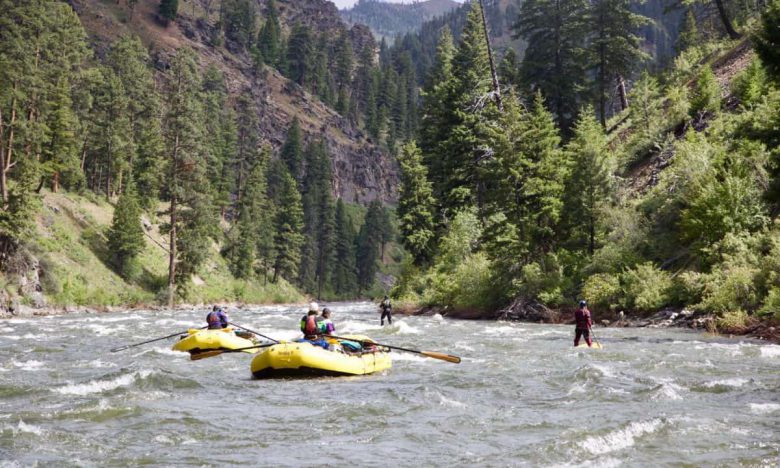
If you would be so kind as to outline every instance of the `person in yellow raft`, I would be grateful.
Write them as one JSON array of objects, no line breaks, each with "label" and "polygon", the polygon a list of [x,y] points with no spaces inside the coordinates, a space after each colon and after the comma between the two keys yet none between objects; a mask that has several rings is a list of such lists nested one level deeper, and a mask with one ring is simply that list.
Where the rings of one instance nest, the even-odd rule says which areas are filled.
[{"label": "person in yellow raft", "polygon": [[300,329],[304,336],[303,338],[295,341],[304,342],[308,342],[313,345],[322,347],[328,349],[329,344],[322,336],[324,332],[324,323],[323,318],[319,316],[319,307],[317,303],[313,302],[310,303],[308,313],[302,317],[300,324]]}]

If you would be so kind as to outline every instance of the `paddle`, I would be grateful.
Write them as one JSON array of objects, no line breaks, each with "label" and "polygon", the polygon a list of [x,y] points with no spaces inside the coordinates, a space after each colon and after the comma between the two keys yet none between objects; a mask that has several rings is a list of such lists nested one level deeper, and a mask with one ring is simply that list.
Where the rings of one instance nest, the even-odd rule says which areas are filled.
[{"label": "paddle", "polygon": [[220,354],[225,353],[239,352],[250,349],[262,348],[272,346],[277,343],[267,343],[263,344],[240,348],[230,349],[223,349],[204,351],[199,352],[191,355],[191,360],[199,360],[220,355]]},{"label": "paddle", "polygon": [[[146,344],[174,337],[178,335],[182,335],[188,333],[188,330],[184,330],[186,331],[176,333],[162,337],[137,343],[126,345],[111,349],[110,352],[116,352]],[[208,328],[205,326],[198,329],[203,329]]]},{"label": "paddle", "polygon": [[279,343],[279,341],[275,339],[271,338],[260,333],[236,324],[232,322],[227,322],[231,325],[237,328],[241,329],[259,336],[264,338],[275,343]]},{"label": "paddle", "polygon": [[591,338],[592,343],[595,343],[599,345],[599,347],[601,347],[600,343],[595,336],[591,327],[589,330]]},{"label": "paddle", "polygon": [[442,360],[454,363],[460,363],[462,358],[444,353],[429,351],[422,351],[384,344],[371,341],[367,341],[350,338],[331,335],[323,335],[324,337],[356,342],[363,344],[371,344],[392,349],[414,353],[424,355],[424,356]]}]

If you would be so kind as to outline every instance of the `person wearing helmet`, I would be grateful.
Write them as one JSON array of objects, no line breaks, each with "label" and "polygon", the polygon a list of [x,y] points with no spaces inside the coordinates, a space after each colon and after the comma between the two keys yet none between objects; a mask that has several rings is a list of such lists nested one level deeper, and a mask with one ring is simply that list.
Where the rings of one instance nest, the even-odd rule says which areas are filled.
[{"label": "person wearing helmet", "polygon": [[330,308],[325,307],[322,311],[322,332],[326,335],[332,335],[335,331],[335,326],[330,318],[331,314]]},{"label": "person wearing helmet", "polygon": [[208,327],[208,329],[219,329],[228,328],[229,320],[227,315],[221,307],[214,305],[211,312],[208,313],[206,318]]},{"label": "person wearing helmet", "polygon": [[391,318],[392,310],[392,306],[390,301],[387,295],[385,295],[383,300],[380,304],[381,314],[380,323],[383,327],[384,323],[384,319],[387,318],[388,324],[392,325],[392,316]]},{"label": "person wearing helmet", "polygon": [[589,347],[591,347],[592,343],[590,330],[592,325],[591,313],[587,307],[587,302],[584,300],[580,300],[579,307],[575,312],[575,332],[574,347],[578,346],[580,338],[583,336]]},{"label": "person wearing helmet", "polygon": [[328,345],[327,341],[322,338],[323,328],[323,319],[318,315],[319,311],[319,308],[317,303],[312,302],[309,306],[309,312],[301,318],[300,328],[304,336],[300,341],[306,341],[316,346],[320,346],[327,349]]}]

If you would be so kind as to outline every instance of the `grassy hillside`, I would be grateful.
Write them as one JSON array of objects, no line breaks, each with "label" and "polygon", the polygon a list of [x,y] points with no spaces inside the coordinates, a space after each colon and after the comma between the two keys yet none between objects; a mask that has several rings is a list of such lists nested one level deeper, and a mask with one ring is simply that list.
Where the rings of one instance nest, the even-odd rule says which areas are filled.
[{"label": "grassy hillside", "polygon": [[[113,205],[102,198],[65,193],[44,192],[42,198],[43,208],[38,212],[36,236],[25,243],[27,266],[33,266],[23,275],[9,274],[1,278],[7,300],[17,300],[23,304],[59,306],[96,306],[141,305],[163,303],[168,261],[167,240],[160,233],[157,221],[144,218],[146,245],[139,258],[141,271],[135,280],[125,280],[110,267],[106,233],[113,217]],[[224,301],[250,303],[277,303],[303,301],[303,297],[295,288],[283,280],[276,284],[236,280],[231,275],[224,260],[219,253],[219,246],[214,243],[207,262],[199,275],[193,277],[190,286],[181,301],[189,303],[203,303]]]}]

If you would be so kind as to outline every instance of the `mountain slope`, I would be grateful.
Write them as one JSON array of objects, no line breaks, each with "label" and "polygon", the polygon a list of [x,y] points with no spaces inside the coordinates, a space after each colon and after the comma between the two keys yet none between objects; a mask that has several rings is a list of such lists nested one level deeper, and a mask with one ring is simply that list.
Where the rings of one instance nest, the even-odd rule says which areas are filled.
[{"label": "mountain slope", "polygon": [[401,4],[389,3],[379,0],[361,0],[351,8],[340,10],[342,18],[349,24],[366,24],[378,38],[385,38],[389,39],[402,34],[419,30],[424,22],[445,14],[460,6],[458,2],[451,0],[430,0],[418,2]]},{"label": "mountain slope", "polygon": [[[261,72],[257,71],[248,53],[233,53],[226,47],[213,46],[212,41],[219,15],[215,11],[208,16],[200,3],[181,2],[177,19],[166,27],[157,22],[157,0],[139,0],[130,20],[124,5],[96,0],[70,0],[89,34],[91,42],[98,54],[105,53],[111,42],[124,35],[135,34],[150,48],[158,70],[162,73],[167,69],[170,58],[177,48],[189,47],[196,51],[201,68],[213,64],[225,74],[229,93],[234,100],[240,94],[251,94],[259,116],[261,136],[276,149],[280,148],[292,119],[297,116],[307,140],[321,135],[327,142],[333,158],[334,194],[350,202],[365,202],[376,199],[391,203],[396,198],[397,167],[392,157],[372,144],[358,128],[314,96],[283,76],[276,70],[266,66]],[[287,32],[297,22],[305,23],[321,34],[338,34],[347,29],[333,4],[325,0],[278,0],[277,4],[283,29]],[[354,50],[376,46],[366,27],[356,26],[349,30]],[[261,1],[258,9],[262,14],[268,2]]]}]

